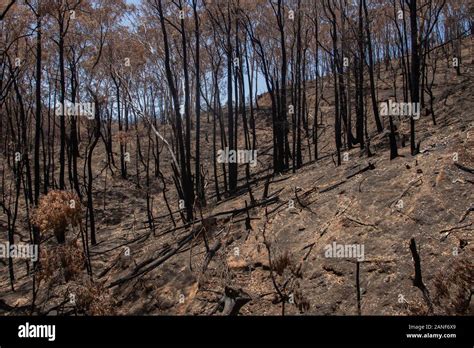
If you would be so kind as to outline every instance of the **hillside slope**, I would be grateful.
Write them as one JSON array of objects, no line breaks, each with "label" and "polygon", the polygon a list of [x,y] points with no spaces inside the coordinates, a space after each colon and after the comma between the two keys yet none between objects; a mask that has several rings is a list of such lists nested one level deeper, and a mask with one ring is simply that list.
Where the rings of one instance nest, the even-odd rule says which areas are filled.
[{"label": "hillside slope", "polygon": [[[347,150],[342,166],[335,166],[330,85],[326,86],[328,104],[322,106],[325,123],[320,140],[320,160],[306,163],[302,169],[277,176],[266,175],[270,157],[263,152],[271,143],[271,133],[263,112],[259,116],[259,165],[250,187],[257,205],[246,212],[245,205],[252,205],[252,199],[246,189],[217,203],[210,200],[203,212],[204,220],[186,228],[173,229],[158,184],[154,193],[157,230],[153,233],[147,228],[143,192],[117,177],[109,178],[107,197],[98,194],[99,243],[90,250],[96,286],[84,286],[86,278],[54,284],[49,291],[38,293],[38,303],[43,303],[43,311],[58,315],[55,307],[72,292],[83,298],[89,296],[88,309],[97,308],[91,313],[216,315],[239,307],[241,315],[277,315],[282,313],[282,296],[285,314],[358,315],[356,271],[359,266],[360,310],[361,315],[428,314],[430,302],[436,314],[474,314],[474,308],[471,300],[474,278],[472,232],[474,228],[473,200],[474,136],[474,67],[472,63],[472,42],[467,40],[464,55],[463,76],[457,76],[452,68],[440,67],[435,89],[436,127],[427,114],[417,121],[417,139],[421,141],[421,153],[413,158],[399,138],[399,158],[389,161],[388,133],[371,135],[372,158],[357,149]],[[22,313],[22,307],[31,301],[31,283],[25,269],[19,266],[17,292],[8,292],[8,272],[1,272],[0,299],[9,306],[0,310],[12,314]],[[364,257],[327,257],[327,245],[363,245]],[[409,244],[413,237],[420,257],[423,282],[428,291],[423,291],[413,283],[415,268]],[[212,151],[208,142],[202,150],[210,172]],[[387,86],[379,93],[379,101],[391,98],[391,88]],[[407,120],[399,124],[400,134],[407,133]],[[173,207],[177,205],[177,198],[170,192]],[[202,131],[210,132],[211,124],[205,124]],[[245,179],[239,183],[245,188]],[[310,105],[313,97],[309,91]]]}]

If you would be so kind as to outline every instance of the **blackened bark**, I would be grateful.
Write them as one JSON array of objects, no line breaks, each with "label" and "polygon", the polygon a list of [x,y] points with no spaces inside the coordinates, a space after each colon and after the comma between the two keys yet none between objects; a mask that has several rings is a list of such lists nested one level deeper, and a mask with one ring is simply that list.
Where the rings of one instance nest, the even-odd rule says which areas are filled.
[{"label": "blackened bark", "polygon": [[[409,6],[410,12],[411,41],[412,50],[411,53],[411,83],[410,87],[411,101],[413,103],[419,103],[420,97],[419,98],[420,92],[419,88],[420,80],[420,60],[419,51],[418,34],[417,11],[417,0],[410,0]],[[412,115],[410,119],[410,145],[411,153],[414,157],[418,152],[418,149],[415,143],[415,121]]]},{"label": "blackened bark", "polygon": [[374,71],[373,54],[372,44],[369,19],[367,5],[367,1],[363,0],[363,4],[365,16],[365,26],[367,43],[368,53],[368,59],[369,63],[368,66],[369,70],[370,88],[372,103],[373,111],[376,124],[377,130],[380,134],[383,130],[383,127],[380,119],[376,96],[375,85]]}]

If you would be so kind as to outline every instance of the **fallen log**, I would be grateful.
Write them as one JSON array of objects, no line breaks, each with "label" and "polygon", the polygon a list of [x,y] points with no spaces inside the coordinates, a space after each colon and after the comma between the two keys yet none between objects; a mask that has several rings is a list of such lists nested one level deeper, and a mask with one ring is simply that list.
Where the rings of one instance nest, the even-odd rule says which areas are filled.
[{"label": "fallen log", "polygon": [[423,182],[422,178],[417,178],[419,179],[413,180],[411,181],[406,189],[394,200],[392,202],[390,205],[391,206],[400,201],[408,192],[411,188],[420,182],[421,185]]},{"label": "fallen log", "polygon": [[202,267],[202,273],[204,273],[206,271],[209,264],[213,257],[220,248],[222,244],[220,240],[218,240],[209,250],[207,254]]},{"label": "fallen log", "polygon": [[[136,267],[132,273],[111,283],[108,288],[114,287],[148,272],[160,265],[176,254],[189,242],[198,236],[205,228],[200,224],[194,228],[191,232],[180,239],[173,248],[167,248],[165,252],[161,252],[162,257],[157,259],[151,258],[142,262]],[[278,196],[258,202],[251,206],[218,213],[206,218],[197,220],[190,224],[207,220],[211,220],[219,216],[226,215],[230,215],[234,216],[246,211],[248,209],[278,201]],[[161,234],[162,235],[174,230],[186,227],[184,225]]]},{"label": "fallen log", "polygon": [[320,189],[319,193],[324,193],[332,190],[338,187],[346,182],[347,182],[347,180],[343,180],[343,181],[337,183],[321,190]]},{"label": "fallen log", "polygon": [[333,185],[323,189],[318,192],[320,193],[324,193],[334,189],[347,182],[347,180],[348,180],[358,175],[359,174],[366,172],[366,171],[375,169],[375,165],[370,162],[369,163],[369,164],[365,167],[361,169],[356,172],[349,175],[343,180]]},{"label": "fallen log", "polygon": [[[219,212],[204,219],[210,219],[220,217],[220,216],[231,215],[232,217],[240,214],[248,209],[252,209],[257,207],[274,203],[280,199],[276,196],[269,198],[263,200],[257,201],[253,204],[247,207],[220,212]],[[156,236],[158,237],[186,228],[203,221],[203,219],[197,219],[192,222],[167,230]]]},{"label": "fallen log", "polygon": [[201,234],[202,229],[194,230],[179,241],[175,247],[170,249],[164,256],[160,258],[155,260],[151,259],[145,261],[140,264],[140,266],[136,267],[132,273],[126,276],[111,283],[107,288],[111,288],[133,279],[150,271],[163,263],[174,255],[188,242],[195,238],[200,232]]},{"label": "fallen log", "polygon": [[365,167],[354,173],[353,173],[346,177],[346,179],[349,179],[357,175],[365,172],[369,170],[373,170],[375,169],[375,165],[370,162],[369,163],[366,167]]},{"label": "fallen log", "polygon": [[470,212],[474,211],[474,206],[472,206],[470,207],[466,210],[464,214],[458,222],[459,223],[463,222],[469,214]]},{"label": "fallen log", "polygon": [[467,167],[459,163],[455,162],[455,166],[462,170],[471,174],[474,174],[474,169]]}]

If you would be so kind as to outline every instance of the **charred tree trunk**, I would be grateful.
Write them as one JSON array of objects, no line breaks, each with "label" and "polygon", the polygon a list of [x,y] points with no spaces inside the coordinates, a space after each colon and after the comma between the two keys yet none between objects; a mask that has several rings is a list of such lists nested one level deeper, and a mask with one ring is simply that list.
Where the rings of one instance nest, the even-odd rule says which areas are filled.
[{"label": "charred tree trunk", "polygon": [[[411,102],[418,104],[420,100],[420,90],[419,86],[420,82],[420,61],[418,37],[417,8],[417,0],[410,0],[409,4],[410,14],[411,40],[412,51],[411,52],[411,74],[410,78],[411,82],[410,87]],[[410,149],[413,156],[417,154],[419,149],[415,142],[415,120],[412,114],[410,120]]]},{"label": "charred tree trunk", "polygon": [[370,30],[369,16],[368,14],[367,1],[363,0],[363,4],[365,17],[365,27],[367,44],[368,54],[368,65],[370,84],[370,89],[372,102],[372,106],[377,129],[378,133],[380,133],[384,130],[380,119],[378,105],[377,106],[376,90],[374,74],[374,68],[373,57],[372,42]]}]

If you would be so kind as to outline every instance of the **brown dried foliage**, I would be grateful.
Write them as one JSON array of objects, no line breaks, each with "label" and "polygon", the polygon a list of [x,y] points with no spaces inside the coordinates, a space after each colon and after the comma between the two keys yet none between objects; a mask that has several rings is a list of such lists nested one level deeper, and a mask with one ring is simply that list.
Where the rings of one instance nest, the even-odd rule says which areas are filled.
[{"label": "brown dried foliage", "polygon": [[41,232],[52,230],[60,243],[64,240],[64,234],[67,226],[69,225],[76,226],[80,224],[82,213],[81,205],[79,197],[74,192],[55,190],[40,198],[39,204],[33,213],[31,220],[33,224],[39,228]]},{"label": "brown dried foliage", "polygon": [[44,280],[52,284],[63,281],[67,282],[81,277],[85,266],[85,259],[81,244],[78,240],[65,244],[55,246],[49,249],[42,248],[40,255],[40,268],[38,276],[38,280]]},{"label": "brown dried foliage", "polygon": [[133,140],[133,136],[130,132],[124,131],[119,131],[114,137],[116,141],[120,143],[121,145],[125,145],[129,143]]},{"label": "brown dried foliage", "polygon": [[104,315],[114,315],[114,304],[112,299],[107,289],[102,284],[98,283],[93,283],[89,281],[85,285],[80,285],[75,289],[76,299],[76,309],[80,312],[89,315],[103,316]]}]

